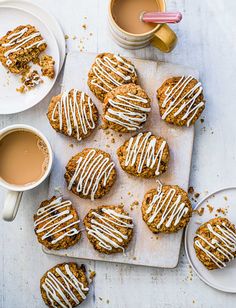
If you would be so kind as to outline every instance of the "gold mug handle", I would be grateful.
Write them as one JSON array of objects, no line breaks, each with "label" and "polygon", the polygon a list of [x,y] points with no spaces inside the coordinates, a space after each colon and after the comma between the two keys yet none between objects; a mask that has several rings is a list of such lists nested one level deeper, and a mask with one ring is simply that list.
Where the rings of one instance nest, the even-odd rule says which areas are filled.
[{"label": "gold mug handle", "polygon": [[165,52],[167,53],[173,50],[176,45],[177,41],[177,37],[175,33],[167,24],[162,24],[154,35],[154,37],[151,42],[151,44],[155,47],[159,49],[163,52]]}]

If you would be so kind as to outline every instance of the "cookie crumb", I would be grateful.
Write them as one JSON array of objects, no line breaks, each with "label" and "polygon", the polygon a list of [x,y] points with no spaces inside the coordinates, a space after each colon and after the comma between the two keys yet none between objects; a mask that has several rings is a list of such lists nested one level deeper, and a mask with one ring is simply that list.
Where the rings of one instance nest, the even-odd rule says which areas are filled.
[{"label": "cookie crumb", "polygon": [[228,200],[227,196],[224,196],[224,200],[227,201]]},{"label": "cookie crumb", "polygon": [[202,207],[199,209],[194,211],[194,213],[196,213],[200,216],[202,216],[204,214],[204,210],[206,210]]},{"label": "cookie crumb", "polygon": [[85,24],[83,24],[82,27],[85,31],[87,29],[87,25]]},{"label": "cookie crumb", "polygon": [[115,138],[112,138],[111,140],[111,144],[112,142],[114,145],[115,141]]},{"label": "cookie crumb", "polygon": [[195,193],[194,196],[196,198],[198,198],[200,195],[200,193]]},{"label": "cookie crumb", "polygon": [[209,213],[212,213],[214,209],[214,207],[209,204],[207,204],[207,207],[209,211]]},{"label": "cookie crumb", "polygon": [[73,143],[69,144],[69,147],[73,148],[75,146],[72,144]]},{"label": "cookie crumb", "polygon": [[66,41],[67,39],[68,41],[69,37],[66,33],[65,38]]},{"label": "cookie crumb", "polygon": [[188,189],[188,193],[193,194],[194,193],[194,189],[191,185]]},{"label": "cookie crumb", "polygon": [[93,280],[96,275],[96,272],[94,271],[92,271],[89,276],[90,280]]}]

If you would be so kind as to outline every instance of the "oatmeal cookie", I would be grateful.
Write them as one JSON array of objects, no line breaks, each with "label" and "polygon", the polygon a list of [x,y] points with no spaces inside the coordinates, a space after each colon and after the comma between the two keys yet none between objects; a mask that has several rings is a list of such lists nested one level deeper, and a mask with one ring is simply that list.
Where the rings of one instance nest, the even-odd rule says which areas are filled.
[{"label": "oatmeal cookie", "polygon": [[41,67],[41,71],[43,76],[47,76],[48,78],[53,79],[55,77],[55,73],[54,66],[55,62],[52,56],[47,55],[43,55],[40,60],[39,64]]},{"label": "oatmeal cookie", "polygon": [[115,88],[123,84],[132,83],[137,83],[138,79],[134,65],[129,61],[123,57],[110,53],[102,53],[97,56],[89,72],[88,77],[88,85],[90,89],[95,95],[99,100],[103,101],[106,94]]},{"label": "oatmeal cookie", "polygon": [[152,189],[147,192],[144,197],[142,204],[142,216],[144,221],[153,233],[173,233],[178,231],[186,226],[189,221],[192,214],[192,210],[191,203],[186,192],[177,185],[161,185],[156,189]]},{"label": "oatmeal cookie", "polygon": [[57,198],[54,195],[50,200],[46,200],[42,202],[39,208],[34,216],[34,229],[37,236],[38,240],[41,244],[49,249],[53,249],[55,250],[62,249],[66,249],[71,246],[75,244],[80,240],[81,236],[79,225],[80,220],[77,213],[75,209],[72,205],[71,201],[65,200],[61,197]]},{"label": "oatmeal cookie", "polygon": [[83,139],[89,136],[94,129],[95,129],[98,122],[98,111],[95,105],[87,94],[76,89],[72,89],[69,91],[64,92],[56,96],[52,97],[50,104],[49,104],[47,116],[51,125],[56,131],[65,134],[63,135],[71,136],[79,140]]},{"label": "oatmeal cookie", "polygon": [[7,34],[0,39],[0,60],[5,67],[11,72],[16,74],[20,74],[28,70],[28,66],[29,62],[33,61],[37,61],[40,54],[42,52],[48,47],[45,41],[38,30],[34,26],[28,25],[22,25],[12,30],[7,32]]},{"label": "oatmeal cookie", "polygon": [[196,234],[194,238],[194,246],[197,257],[208,270],[221,269],[225,267],[229,261],[233,260],[236,256],[236,230],[234,225],[226,218],[218,217],[210,220],[202,225],[197,229]]},{"label": "oatmeal cookie", "polygon": [[141,133],[132,137],[128,140],[118,149],[117,153],[120,164],[123,170],[130,174],[140,177],[148,178],[155,177],[161,174],[167,170],[167,166],[169,159],[169,148],[167,143],[162,137],[158,137],[154,136],[150,131],[145,133]]},{"label": "oatmeal cookie", "polygon": [[46,305],[52,308],[57,307],[66,308],[64,307],[72,308],[77,306],[85,300],[87,295],[89,291],[89,285],[88,280],[86,275],[86,271],[84,266],[79,266],[75,263],[65,263],[59,264],[53,267],[46,272],[40,281],[40,288],[42,297]]},{"label": "oatmeal cookie", "polygon": [[160,114],[163,120],[170,123],[180,126],[186,126],[188,127],[196,122],[197,119],[199,118],[205,107],[205,103],[204,99],[202,86],[200,82],[191,76],[174,77],[170,78],[163,83],[161,87],[157,91],[157,97],[159,105]]},{"label": "oatmeal cookie", "polygon": [[120,252],[124,252],[132,238],[134,225],[132,219],[127,212],[124,211],[123,207],[119,206],[100,206],[96,209],[91,209],[85,217],[84,220],[84,224],[86,228],[87,236],[90,242],[98,252],[109,254]]},{"label": "oatmeal cookie", "polygon": [[126,84],[128,85],[123,85],[114,89],[105,96],[103,108],[104,110],[103,120],[104,126],[112,129],[116,131],[124,133],[138,130],[146,122],[149,112],[151,111],[150,100],[146,93],[140,86],[133,84]]},{"label": "oatmeal cookie", "polygon": [[68,163],[66,167],[65,179],[67,183],[69,189],[75,194],[82,198],[89,198],[92,200],[100,198],[104,196],[111,188],[114,183],[116,178],[116,174],[115,165],[111,158],[109,154],[99,149],[91,148],[85,148],[84,150],[71,158]]}]

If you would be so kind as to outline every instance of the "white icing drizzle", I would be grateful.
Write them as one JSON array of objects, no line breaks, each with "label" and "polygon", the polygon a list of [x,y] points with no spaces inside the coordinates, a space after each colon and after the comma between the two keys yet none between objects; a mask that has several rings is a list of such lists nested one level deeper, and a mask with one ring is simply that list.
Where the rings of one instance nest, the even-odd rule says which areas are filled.
[{"label": "white icing drizzle", "polygon": [[[61,131],[63,127],[63,113],[66,120],[67,133],[70,137],[73,131],[73,128],[75,128],[77,133],[77,140],[81,140],[79,125],[80,123],[80,126],[84,135],[88,135],[88,129],[95,129],[95,123],[93,119],[93,112],[92,108],[94,105],[89,96],[87,104],[85,98],[86,94],[83,92],[81,92],[80,100],[78,102],[78,94],[80,91],[76,89],[72,89],[74,90],[64,92],[61,97],[60,101],[56,104],[53,110],[51,117],[52,121],[58,121],[58,116],[54,117],[57,110],[58,111],[59,119],[60,127],[59,127]],[[89,110],[88,115],[86,114]],[[70,96],[71,93],[72,99]],[[78,121],[79,118],[79,122]]]},{"label": "white icing drizzle", "polygon": [[[211,243],[205,238],[198,234],[195,235],[199,238],[212,248],[216,252],[217,252],[225,257],[229,261],[233,260],[235,258],[234,254],[236,250],[236,233],[231,230],[231,229],[227,227],[225,223],[222,223],[222,225],[216,225],[216,226],[215,230],[208,222],[207,227],[209,231],[209,232],[213,234],[217,239],[212,239]],[[216,265],[218,268],[222,268],[226,266],[226,263],[219,259],[214,253],[215,252],[210,252],[208,249],[204,248],[199,239],[195,239],[195,245],[201,249]],[[221,234],[219,232],[220,230]]]},{"label": "white icing drizzle", "polygon": [[91,200],[93,201],[98,188],[99,184],[104,176],[103,182],[101,184],[105,187],[112,171],[115,165],[108,157],[104,157],[102,153],[96,156],[97,150],[91,149],[85,158],[80,157],[77,162],[77,165],[74,173],[68,186],[68,189],[71,190],[73,184],[76,180],[78,182],[76,188],[77,192],[82,192],[85,196],[91,193]]},{"label": "white icing drizzle", "polygon": [[[49,231],[42,236],[42,241],[48,238],[69,228],[71,228],[69,231],[65,232],[50,243],[54,244],[67,236],[69,237],[73,236],[79,233],[80,231],[78,228],[79,220],[71,222],[73,216],[67,207],[72,205],[71,201],[67,200],[62,202],[62,197],[59,197],[51,202],[51,203],[43,207],[40,207],[37,212],[38,219],[34,222],[34,228],[41,224],[43,224],[41,228],[36,231],[37,235],[38,234],[42,233],[40,232]],[[65,209],[59,213],[58,211],[59,209]]]},{"label": "white icing drizzle", "polygon": [[36,32],[31,34],[24,37],[21,37],[28,31],[28,27],[26,27],[21,30],[8,36],[7,39],[10,41],[7,43],[1,45],[4,47],[8,47],[12,46],[13,48],[10,49],[5,52],[4,55],[7,59],[6,64],[9,66],[12,62],[9,57],[10,55],[20,50],[21,49],[29,49],[35,46],[39,47],[41,45],[45,43],[45,40],[43,39],[35,42],[25,47],[22,46],[24,45],[35,38],[36,37],[41,36],[40,32]]},{"label": "white icing drizzle", "polygon": [[[117,101],[109,99],[109,103],[112,107],[107,110],[108,114],[104,117],[109,121],[118,124],[124,127],[130,131],[134,131],[139,128],[141,123],[145,122],[147,118],[147,113],[150,112],[151,108],[143,107],[139,105],[135,104],[135,102],[146,104],[148,103],[148,100],[128,92],[126,96],[122,95],[116,95]],[[130,110],[126,109],[129,108]]]},{"label": "white icing drizzle", "polygon": [[[118,213],[112,209],[102,208],[102,212],[108,215],[108,217],[99,214],[95,212],[91,213],[96,217],[91,220],[91,228],[86,228],[88,234],[96,238],[99,242],[99,246],[109,251],[113,248],[120,248],[124,253],[124,249],[121,245],[128,237],[118,230],[115,226],[119,226],[124,228],[133,228],[134,226],[132,222],[132,218],[126,215]],[[129,220],[130,223],[125,222],[124,219]]]},{"label": "white icing drizzle", "polygon": [[[119,77],[121,77],[124,82],[126,83],[130,81],[131,83],[131,76],[124,73],[135,74],[136,77],[136,72],[134,66],[130,64],[124,59],[117,55],[113,55],[117,61],[115,61],[111,60],[107,55],[102,58],[97,57],[95,61],[95,65],[93,65],[92,70],[95,75],[106,87],[106,88],[96,83],[94,79],[92,79],[91,84],[92,84],[101,89],[105,92],[107,93],[109,92],[115,87],[121,86],[123,83],[118,81],[116,78],[111,75],[111,73],[107,72],[106,69],[107,68],[112,72]],[[109,85],[110,82],[113,86]],[[122,65],[118,64],[120,63],[124,64]]]},{"label": "white icing drizzle", "polygon": [[42,285],[42,287],[45,291],[48,299],[50,300],[52,307],[58,307],[67,308],[71,308],[75,305],[72,306],[68,298],[68,297],[77,305],[81,303],[72,290],[75,289],[79,293],[83,300],[86,298],[85,292],[89,291],[89,288],[85,287],[76,277],[72,272],[70,268],[69,264],[65,264],[64,269],[65,267],[66,274],[64,274],[58,266],[55,270],[62,280],[62,283],[50,270],[47,274],[47,277]]},{"label": "white icing drizzle", "polygon": [[[179,108],[174,114],[174,118],[178,115],[187,107],[186,111],[181,120],[188,119],[187,126],[190,126],[191,123],[198,110],[205,105],[203,101],[199,102],[195,107],[196,100],[203,91],[201,83],[199,82],[192,87],[181,99],[180,98],[185,89],[194,78],[195,77],[189,76],[182,76],[176,85],[172,88],[168,87],[165,93],[166,97],[162,105],[163,109],[169,103],[168,107],[162,117],[162,119],[166,119],[166,118],[175,108]],[[194,94],[195,90],[197,92]]]},{"label": "white icing drizzle", "polygon": [[164,192],[162,189],[162,184],[158,189],[158,194],[154,195],[152,200],[146,211],[147,214],[150,214],[153,210],[153,212],[149,219],[148,218],[148,223],[152,223],[155,219],[158,214],[162,211],[162,215],[160,220],[156,226],[158,230],[164,223],[167,228],[171,226],[171,225],[174,220],[174,226],[175,226],[179,223],[183,216],[187,214],[189,210],[187,206],[186,206],[184,202],[181,202],[181,195],[179,194],[174,202],[173,203],[173,199],[176,195],[176,189],[172,188],[168,190],[168,191],[165,197]]},{"label": "white icing drizzle", "polygon": [[128,144],[126,157],[125,162],[125,166],[129,165],[133,166],[137,163],[138,163],[137,172],[141,173],[144,165],[145,165],[150,168],[153,168],[157,161],[157,167],[155,173],[155,175],[159,175],[161,171],[159,171],[162,158],[163,154],[166,144],[167,144],[165,140],[163,141],[158,150],[156,154],[155,155],[155,150],[157,142],[156,138],[151,139],[152,134],[153,133],[149,132],[144,134],[142,133],[138,134],[135,138],[136,138],[136,141],[134,141],[134,137],[131,137]]}]

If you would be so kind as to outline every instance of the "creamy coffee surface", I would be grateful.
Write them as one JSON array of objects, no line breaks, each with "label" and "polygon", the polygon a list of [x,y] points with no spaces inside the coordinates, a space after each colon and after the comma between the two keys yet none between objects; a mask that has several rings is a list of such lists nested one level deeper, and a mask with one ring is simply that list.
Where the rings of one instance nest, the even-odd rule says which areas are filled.
[{"label": "creamy coffee surface", "polygon": [[140,20],[140,15],[144,12],[157,11],[161,11],[156,0],[114,0],[112,8],[112,12],[113,18],[119,27],[128,32],[134,34],[140,34],[148,32],[155,28],[157,24],[149,23],[145,23]]},{"label": "creamy coffee surface", "polygon": [[19,185],[24,185],[31,184],[38,181],[42,177],[46,170],[48,165],[48,160],[49,156],[47,147],[43,140],[39,137],[31,132],[25,131],[16,131],[10,133],[3,138],[0,142],[0,177],[5,181],[10,184]]}]

